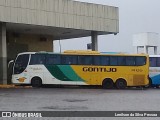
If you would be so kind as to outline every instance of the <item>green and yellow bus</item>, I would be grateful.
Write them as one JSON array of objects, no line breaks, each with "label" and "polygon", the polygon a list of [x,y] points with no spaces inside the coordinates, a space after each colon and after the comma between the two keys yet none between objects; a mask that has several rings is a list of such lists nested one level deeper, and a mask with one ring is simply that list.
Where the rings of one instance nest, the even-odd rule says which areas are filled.
[{"label": "green and yellow bus", "polygon": [[125,87],[130,86],[148,86],[149,84],[148,76],[149,72],[149,59],[148,55],[142,54],[121,54],[119,53],[115,54],[111,54],[101,53],[97,51],[69,50],[60,53],[38,52],[26,52],[18,54],[14,62],[13,66],[12,83],[17,84],[30,84],[34,87],[39,87],[44,84],[78,85],[100,85],[104,88],[111,88],[115,87],[119,89],[127,88]]}]

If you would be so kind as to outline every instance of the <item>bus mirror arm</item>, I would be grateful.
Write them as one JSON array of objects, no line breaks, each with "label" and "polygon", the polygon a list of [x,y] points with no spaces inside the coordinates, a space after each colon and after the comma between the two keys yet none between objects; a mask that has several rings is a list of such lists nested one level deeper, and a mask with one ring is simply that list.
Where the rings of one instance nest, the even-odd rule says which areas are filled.
[{"label": "bus mirror arm", "polygon": [[12,60],[8,62],[8,69],[10,65],[10,64],[14,62],[14,60]]}]

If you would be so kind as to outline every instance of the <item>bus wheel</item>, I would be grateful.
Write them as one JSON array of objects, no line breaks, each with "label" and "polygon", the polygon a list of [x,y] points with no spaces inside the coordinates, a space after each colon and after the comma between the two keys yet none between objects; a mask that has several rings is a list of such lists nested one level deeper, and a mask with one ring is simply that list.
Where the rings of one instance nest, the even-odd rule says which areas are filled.
[{"label": "bus wheel", "polygon": [[127,87],[127,83],[126,80],[119,78],[121,79],[117,79],[116,84],[115,82],[116,88],[121,89],[123,89]]},{"label": "bus wheel", "polygon": [[149,83],[148,87],[150,87],[151,89],[152,85],[152,80],[149,76]]},{"label": "bus wheel", "polygon": [[41,87],[42,86],[42,82],[41,78],[37,77],[33,77],[31,80],[31,83],[32,87]]},{"label": "bus wheel", "polygon": [[105,89],[109,89],[113,88],[114,84],[113,80],[109,78],[105,78],[107,79],[104,79],[102,83],[102,87]]}]

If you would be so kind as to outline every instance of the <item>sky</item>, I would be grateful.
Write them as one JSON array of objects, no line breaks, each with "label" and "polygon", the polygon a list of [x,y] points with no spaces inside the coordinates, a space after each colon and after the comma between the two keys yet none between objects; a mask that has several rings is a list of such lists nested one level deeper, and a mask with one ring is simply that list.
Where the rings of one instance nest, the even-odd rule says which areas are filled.
[{"label": "sky", "polygon": [[[119,33],[116,35],[104,35],[98,36],[98,51],[103,52],[121,52],[134,53],[135,49],[132,44],[134,34],[146,32],[154,32],[160,34],[160,12],[159,14],[160,9],[159,4],[160,6],[160,0],[75,0],[78,1],[93,3],[107,5],[114,6],[119,8]],[[84,38],[70,39],[61,41],[61,49],[62,51],[67,50],[86,50],[87,48],[87,43],[91,43],[91,39],[90,37],[86,37]],[[54,42],[55,46],[54,51],[59,52],[59,43],[60,42],[56,41]],[[160,47],[158,50],[158,55],[160,52]],[[160,44],[160,40],[159,43],[157,44]]]}]

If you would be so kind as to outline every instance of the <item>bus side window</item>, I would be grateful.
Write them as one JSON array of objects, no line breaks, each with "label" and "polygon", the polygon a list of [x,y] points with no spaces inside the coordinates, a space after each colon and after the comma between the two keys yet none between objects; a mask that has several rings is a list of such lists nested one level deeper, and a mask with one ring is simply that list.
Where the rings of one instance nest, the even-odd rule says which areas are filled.
[{"label": "bus side window", "polygon": [[126,64],[126,57],[124,56],[118,56],[118,65],[121,66],[125,66]]},{"label": "bus side window", "polygon": [[136,65],[139,66],[147,64],[146,63],[146,57],[142,56],[138,57],[136,57]]},{"label": "bus side window", "polygon": [[78,64],[81,65],[92,65],[93,64],[92,60],[93,62],[92,56],[86,56],[80,55],[78,59]]},{"label": "bus side window", "polygon": [[101,56],[101,65],[109,65],[110,61],[110,57],[108,56]]},{"label": "bus side window", "polygon": [[31,56],[30,65],[39,64],[45,64],[45,56],[40,54],[34,54],[32,55]]},{"label": "bus side window", "polygon": [[156,60],[157,62],[156,57],[151,57],[149,58],[150,62],[150,67],[156,67],[156,62],[157,64]]},{"label": "bus side window", "polygon": [[103,65],[101,66],[105,65],[109,65],[109,56],[94,56],[94,65]]},{"label": "bus side window", "polygon": [[110,56],[110,65],[117,66],[118,65],[118,61],[116,56]]},{"label": "bus side window", "polygon": [[46,64],[49,65],[61,64],[60,60],[61,62],[61,58],[60,55],[50,54],[52,55],[47,55],[46,58]]},{"label": "bus side window", "polygon": [[76,65],[77,63],[77,56],[71,55],[63,55],[62,58],[62,64],[67,65]]},{"label": "bus side window", "polygon": [[126,65],[129,66],[135,66],[135,57],[131,56],[127,56],[126,59]]},{"label": "bus side window", "polygon": [[156,61],[157,64],[157,67],[160,67],[160,58],[158,56],[156,59],[157,63]]},{"label": "bus side window", "polygon": [[94,65],[101,65],[101,57],[99,56],[94,56]]}]

